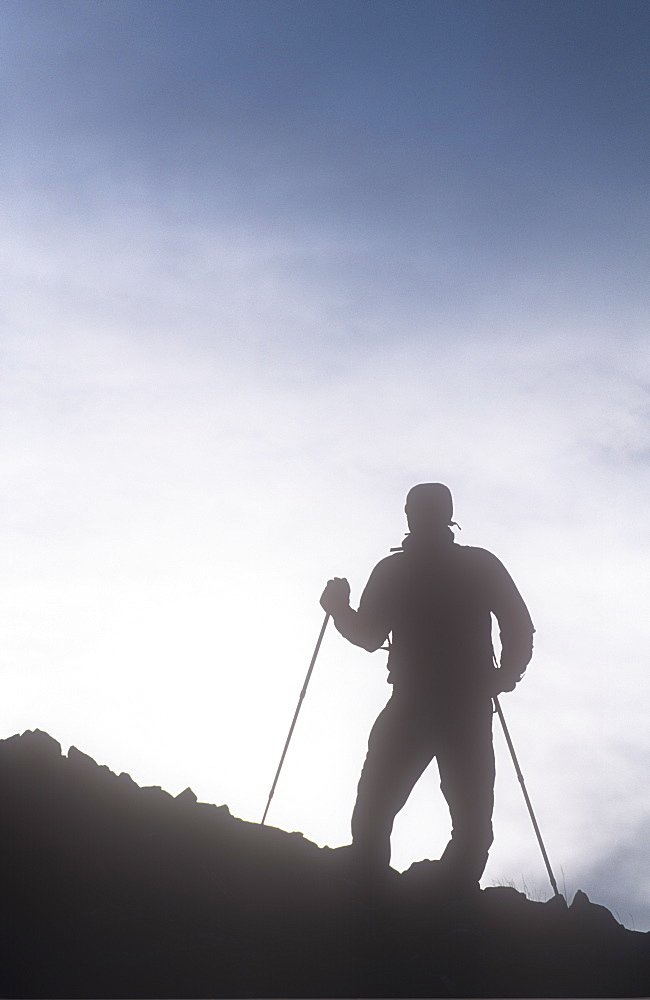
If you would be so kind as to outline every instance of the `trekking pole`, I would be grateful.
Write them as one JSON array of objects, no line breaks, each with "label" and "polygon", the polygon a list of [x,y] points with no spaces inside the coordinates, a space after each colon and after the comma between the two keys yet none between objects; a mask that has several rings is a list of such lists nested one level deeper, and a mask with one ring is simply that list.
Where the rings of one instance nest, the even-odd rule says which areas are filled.
[{"label": "trekking pole", "polygon": [[493,698],[496,711],[499,717],[516,772],[539,845],[552,887],[555,896],[560,896],[558,888],[541,835],[540,831],[532,806],[509,732],[506,723],[504,715],[496,695]]},{"label": "trekking pole", "polygon": [[302,689],[281,757],[270,792],[264,813],[260,825],[264,825],[266,817],[279,777],[300,710],[319,651],[330,616],[330,612],[326,613]]}]

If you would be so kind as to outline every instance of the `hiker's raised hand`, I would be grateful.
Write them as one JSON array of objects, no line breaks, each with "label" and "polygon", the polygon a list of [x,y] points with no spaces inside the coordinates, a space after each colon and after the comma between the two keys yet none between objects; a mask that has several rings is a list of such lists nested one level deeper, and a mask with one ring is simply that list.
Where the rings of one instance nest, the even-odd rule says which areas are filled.
[{"label": "hiker's raised hand", "polygon": [[350,586],[346,578],[332,578],[327,584],[320,599],[321,607],[328,613],[333,615],[342,610],[349,607],[350,590]]}]

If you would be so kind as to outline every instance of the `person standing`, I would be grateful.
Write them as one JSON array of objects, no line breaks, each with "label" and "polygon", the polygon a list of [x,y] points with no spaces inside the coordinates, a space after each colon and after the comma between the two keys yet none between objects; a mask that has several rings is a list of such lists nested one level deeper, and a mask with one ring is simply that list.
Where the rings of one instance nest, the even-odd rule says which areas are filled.
[{"label": "person standing", "polygon": [[[328,580],[320,604],[330,614],[339,633],[354,644],[373,652],[389,639],[388,680],[394,691],[372,728],[352,818],[352,849],[356,862],[370,871],[379,871],[390,863],[390,840],[394,820],[429,763],[436,757],[440,775],[440,786],[449,808],[452,824],[451,837],[439,862],[439,878],[453,888],[466,889],[478,887],[493,839],[492,821],[495,769],[492,736],[492,696],[515,688],[532,657],[534,627],[525,603],[503,564],[486,549],[457,545],[452,531],[453,501],[448,487],[440,483],[416,484],[408,493],[405,510],[409,532],[400,547],[374,567],[356,612],[349,606],[350,588],[346,578]],[[492,642],[492,614],[499,624],[501,649],[500,666],[496,668]]]}]

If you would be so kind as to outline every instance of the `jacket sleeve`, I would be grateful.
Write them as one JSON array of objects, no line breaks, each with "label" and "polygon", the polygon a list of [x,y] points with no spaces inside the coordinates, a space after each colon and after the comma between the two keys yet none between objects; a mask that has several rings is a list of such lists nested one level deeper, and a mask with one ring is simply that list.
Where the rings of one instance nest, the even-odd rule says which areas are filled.
[{"label": "jacket sleeve", "polygon": [[486,562],[488,597],[489,605],[499,624],[501,648],[501,667],[513,674],[522,675],[532,656],[534,628],[528,609],[512,578],[504,566],[494,555],[483,550],[488,558]]},{"label": "jacket sleeve", "polygon": [[390,557],[378,564],[374,569],[362,594],[358,611],[348,608],[333,615],[335,627],[348,641],[371,652],[382,646],[391,630]]}]

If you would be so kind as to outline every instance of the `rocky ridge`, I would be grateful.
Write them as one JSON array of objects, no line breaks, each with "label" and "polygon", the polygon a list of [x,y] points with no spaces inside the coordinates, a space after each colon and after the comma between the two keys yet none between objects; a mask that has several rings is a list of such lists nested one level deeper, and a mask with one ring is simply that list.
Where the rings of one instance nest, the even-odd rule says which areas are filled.
[{"label": "rocky ridge", "polygon": [[560,897],[541,904],[508,887],[488,888],[465,898],[441,895],[436,888],[434,862],[421,862],[381,887],[361,884],[350,875],[339,852],[317,847],[301,835],[236,819],[226,807],[200,803],[189,788],[174,798],[159,787],[138,787],[126,773],[116,775],[73,746],[65,757],[55,739],[35,729],[0,742],[0,788],[5,806],[2,840],[4,905],[2,911],[0,995],[4,997],[536,997],[638,997],[650,994],[650,935],[625,929],[610,912],[578,891],[569,906]]}]

